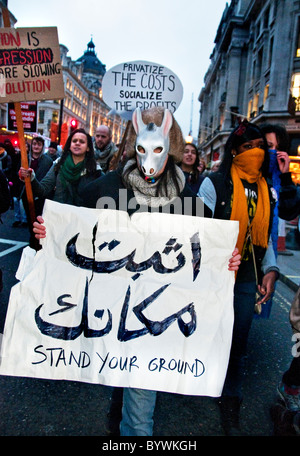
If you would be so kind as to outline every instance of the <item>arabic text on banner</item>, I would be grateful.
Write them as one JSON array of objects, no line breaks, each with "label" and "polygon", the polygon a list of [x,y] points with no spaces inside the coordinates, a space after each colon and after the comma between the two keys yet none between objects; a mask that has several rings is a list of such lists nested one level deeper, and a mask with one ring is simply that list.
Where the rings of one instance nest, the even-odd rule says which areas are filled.
[{"label": "arabic text on banner", "polygon": [[46,200],[44,215],[47,235],[42,248],[35,256],[28,247],[24,250],[18,272],[19,283],[12,288],[3,337],[0,374],[6,375],[69,380],[115,386],[134,387],[192,395],[220,396],[225,378],[231,343],[233,320],[233,297],[234,273],[228,270],[228,262],[236,243],[238,223],[188,216],[152,213],[135,213],[131,218],[123,211],[88,209],[64,205]]}]

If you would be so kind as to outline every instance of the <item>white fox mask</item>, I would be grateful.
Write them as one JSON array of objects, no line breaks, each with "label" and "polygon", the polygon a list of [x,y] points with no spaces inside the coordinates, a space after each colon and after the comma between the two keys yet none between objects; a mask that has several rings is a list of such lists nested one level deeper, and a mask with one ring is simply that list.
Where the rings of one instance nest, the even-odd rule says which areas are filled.
[{"label": "white fox mask", "polygon": [[169,134],[172,124],[172,116],[169,110],[165,109],[163,120],[161,126],[158,126],[154,123],[144,124],[140,108],[138,108],[133,112],[132,119],[132,123],[137,135],[135,148],[136,150],[138,162],[142,171],[146,178],[153,178],[163,170],[168,158],[169,144]]}]

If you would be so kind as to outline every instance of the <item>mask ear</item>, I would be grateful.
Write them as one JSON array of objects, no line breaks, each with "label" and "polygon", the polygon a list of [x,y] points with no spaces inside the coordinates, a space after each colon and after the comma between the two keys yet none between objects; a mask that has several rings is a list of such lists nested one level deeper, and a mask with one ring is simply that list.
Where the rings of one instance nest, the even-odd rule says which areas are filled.
[{"label": "mask ear", "polygon": [[166,109],[164,113],[164,116],[161,127],[160,127],[163,133],[164,137],[167,137],[172,126],[172,123],[173,121],[171,112],[167,109]]},{"label": "mask ear", "polygon": [[132,115],[132,123],[135,131],[138,136],[139,133],[145,126],[144,122],[143,122],[140,108],[136,108]]}]

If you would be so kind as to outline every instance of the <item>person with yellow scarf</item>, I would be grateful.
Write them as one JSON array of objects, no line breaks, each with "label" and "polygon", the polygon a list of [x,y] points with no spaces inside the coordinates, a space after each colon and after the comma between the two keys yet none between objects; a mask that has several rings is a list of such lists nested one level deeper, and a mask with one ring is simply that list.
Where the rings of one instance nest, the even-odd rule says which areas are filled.
[{"label": "person with yellow scarf", "polygon": [[269,162],[268,146],[263,133],[256,125],[243,121],[232,131],[225,145],[223,158],[218,172],[212,173],[204,180],[197,195],[203,198],[206,205],[212,210],[214,218],[239,221],[239,232],[237,246],[242,255],[242,261],[236,276],[236,281],[234,289],[234,323],[231,352],[227,374],[221,398],[219,400],[222,424],[226,435],[243,435],[239,421],[239,412],[242,399],[242,378],[244,373],[248,336],[253,318],[255,303],[259,292],[258,306],[262,304],[268,300],[274,290],[274,285],[279,275],[279,270],[277,266],[272,244],[269,240],[275,203],[271,189],[267,181]]}]

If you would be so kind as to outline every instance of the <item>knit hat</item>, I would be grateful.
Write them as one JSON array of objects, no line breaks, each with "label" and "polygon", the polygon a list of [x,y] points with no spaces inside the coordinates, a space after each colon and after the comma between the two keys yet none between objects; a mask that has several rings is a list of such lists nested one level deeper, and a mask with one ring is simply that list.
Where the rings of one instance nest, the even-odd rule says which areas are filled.
[{"label": "knit hat", "polygon": [[49,148],[52,148],[57,150],[57,143],[55,142],[50,142]]}]

